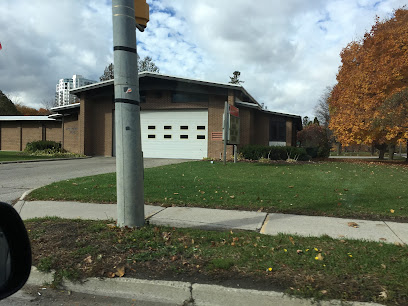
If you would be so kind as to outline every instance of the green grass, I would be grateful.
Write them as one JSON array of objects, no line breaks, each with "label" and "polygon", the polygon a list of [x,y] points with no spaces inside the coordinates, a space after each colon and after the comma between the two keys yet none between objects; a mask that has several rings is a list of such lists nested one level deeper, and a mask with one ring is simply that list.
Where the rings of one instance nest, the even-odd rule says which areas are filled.
[{"label": "green grass", "polygon": [[[146,226],[138,229],[118,228],[106,221],[94,221],[51,219],[37,219],[25,221],[30,236],[33,252],[33,263],[43,271],[55,270],[58,278],[65,277],[78,280],[88,277],[110,277],[122,267],[126,277],[144,277],[156,279],[179,279],[199,281],[229,280],[230,285],[240,283],[240,288],[245,287],[270,290],[278,289],[301,296],[329,299],[372,301],[404,305],[408,304],[408,283],[406,279],[408,246],[351,240],[338,240],[323,236],[319,238],[291,236],[287,235],[268,236],[253,232],[213,231]],[[78,241],[85,245],[90,248],[79,247]],[[99,227],[97,232],[88,231]]]},{"label": "green grass", "polygon": [[16,161],[33,160],[44,159],[48,159],[51,157],[43,156],[34,156],[27,154],[23,152],[15,151],[0,151],[0,162],[9,161]]},{"label": "green grass", "polygon": [[[154,168],[145,170],[145,201],[151,204],[189,206],[229,209],[258,210],[274,212],[376,219],[401,220],[408,221],[408,191],[406,187],[408,176],[408,167],[393,164],[329,162],[298,164],[270,164],[248,163],[227,164],[204,162],[200,161]],[[67,200],[100,203],[116,203],[116,184],[115,173],[74,179],[58,182],[36,190],[29,195],[30,200]]]},{"label": "green grass", "polygon": [[70,153],[55,153],[51,154],[43,153],[29,153],[18,151],[0,151],[0,162],[17,161],[38,160],[48,159],[69,158],[73,158],[82,157],[82,155]]}]

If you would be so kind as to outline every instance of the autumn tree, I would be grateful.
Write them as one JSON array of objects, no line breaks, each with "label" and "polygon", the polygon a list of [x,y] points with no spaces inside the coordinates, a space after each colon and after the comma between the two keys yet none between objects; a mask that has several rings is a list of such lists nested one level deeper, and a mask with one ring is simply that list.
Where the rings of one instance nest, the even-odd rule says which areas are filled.
[{"label": "autumn tree", "polygon": [[368,31],[361,40],[351,42],[341,51],[341,65],[337,77],[338,82],[333,89],[330,99],[330,122],[329,126],[334,132],[337,139],[344,145],[361,144],[375,145],[380,151],[380,158],[383,157],[387,145],[395,145],[399,140],[408,140],[407,116],[396,120],[386,120],[391,98],[404,90],[408,84],[408,10],[398,8],[390,19],[381,21],[377,17],[375,25]]},{"label": "autumn tree", "polygon": [[40,108],[38,109],[34,108],[24,105],[21,103],[16,103],[15,105],[20,114],[24,116],[45,116],[50,114],[51,112],[48,110],[44,108]]},{"label": "autumn tree", "polygon": [[244,81],[242,81],[239,79],[241,74],[240,71],[235,71],[234,70],[233,75],[230,79],[229,83],[233,84],[237,84],[239,85],[240,83],[244,83]]}]

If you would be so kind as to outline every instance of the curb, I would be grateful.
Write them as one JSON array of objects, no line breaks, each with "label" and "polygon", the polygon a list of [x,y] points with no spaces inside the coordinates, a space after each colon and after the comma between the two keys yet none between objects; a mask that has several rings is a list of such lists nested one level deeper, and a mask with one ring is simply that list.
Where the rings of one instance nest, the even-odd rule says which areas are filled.
[{"label": "curb", "polygon": [[86,157],[68,158],[61,158],[45,159],[29,160],[11,161],[6,161],[0,162],[0,166],[2,164],[6,164],[23,163],[31,163],[35,162],[54,161],[68,160],[81,159],[85,159],[92,158],[92,156],[86,156]]},{"label": "curb", "polygon": [[[259,306],[280,305],[291,306],[306,305],[313,305],[330,306],[339,305],[372,306],[381,304],[361,302],[352,302],[336,300],[318,301],[311,299],[304,299],[290,296],[280,292],[230,288],[216,285],[211,285],[177,281],[146,280],[133,278],[127,278],[89,278],[81,283],[75,283],[64,280],[62,286],[67,290],[75,292],[96,295],[134,299],[139,301],[169,303],[173,305],[218,306],[255,305]],[[54,275],[54,273],[46,273],[40,272],[37,268],[33,267],[29,278],[26,284],[40,286],[52,283]]]}]

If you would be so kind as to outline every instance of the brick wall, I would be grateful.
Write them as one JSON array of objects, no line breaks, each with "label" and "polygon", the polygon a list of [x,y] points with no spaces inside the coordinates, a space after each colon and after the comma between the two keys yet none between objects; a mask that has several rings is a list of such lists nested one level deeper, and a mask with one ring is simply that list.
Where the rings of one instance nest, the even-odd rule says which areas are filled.
[{"label": "brick wall", "polygon": [[254,130],[255,130],[254,141],[255,144],[264,145],[269,145],[269,116],[264,113],[259,112],[255,112],[255,120],[256,124]]},{"label": "brick wall", "polygon": [[45,134],[46,132],[46,140],[48,140],[58,142],[62,142],[62,133],[61,122],[47,122],[45,125],[46,129]]},{"label": "brick wall", "polygon": [[81,149],[79,137],[80,132],[79,131],[79,125],[78,116],[77,114],[73,114],[64,118],[64,138],[63,145],[65,150],[72,153],[81,153]]},{"label": "brick wall", "polygon": [[[210,96],[210,100],[208,110],[208,157],[212,158],[219,159],[224,150],[224,145],[222,140],[213,140],[213,133],[219,133],[216,135],[222,134],[223,116],[225,100],[225,97],[221,96]],[[231,158],[233,155],[233,151],[232,146],[227,146],[227,158]]]},{"label": "brick wall", "polygon": [[40,122],[22,122],[22,150],[24,150],[27,144],[27,143],[40,140],[43,140],[42,133],[42,123]]},{"label": "brick wall", "polygon": [[21,133],[21,127],[20,122],[1,122],[0,125],[1,130],[0,131],[1,134],[0,139],[1,143],[0,144],[0,150],[7,151],[20,151],[21,149],[20,145],[21,143],[21,137],[20,139]]},{"label": "brick wall", "polygon": [[295,145],[292,143],[293,139],[293,123],[291,118],[287,118],[286,121],[286,146],[290,146]]}]

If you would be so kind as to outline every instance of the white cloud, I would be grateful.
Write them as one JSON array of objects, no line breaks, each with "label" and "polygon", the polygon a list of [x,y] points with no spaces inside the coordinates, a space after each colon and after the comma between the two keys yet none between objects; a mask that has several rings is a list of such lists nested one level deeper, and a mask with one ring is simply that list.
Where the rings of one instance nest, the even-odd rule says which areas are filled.
[{"label": "white cloud", "polygon": [[[138,50],[141,57],[150,55],[162,73],[205,79],[211,81],[227,82],[233,71],[240,70],[245,87],[260,103],[264,103],[272,110],[312,117],[314,105],[327,85],[333,85],[340,62],[339,52],[352,40],[360,38],[373,25],[375,16],[387,17],[396,9],[405,4],[403,0],[315,0],[311,1],[297,0],[278,1],[262,0],[254,1],[240,0],[147,0],[151,8],[149,25],[144,33],[137,32]],[[94,0],[73,1],[65,0],[56,1],[46,0],[31,2],[17,0],[0,2],[0,26],[2,30],[0,38],[4,49],[0,51],[0,90],[18,93],[25,104],[38,106],[41,101],[54,95],[55,85],[59,78],[69,77],[75,74],[81,74],[88,78],[98,79],[104,68],[113,60],[112,41],[111,2]]]}]

